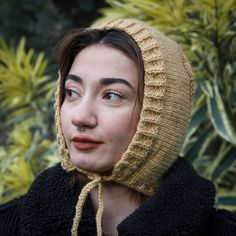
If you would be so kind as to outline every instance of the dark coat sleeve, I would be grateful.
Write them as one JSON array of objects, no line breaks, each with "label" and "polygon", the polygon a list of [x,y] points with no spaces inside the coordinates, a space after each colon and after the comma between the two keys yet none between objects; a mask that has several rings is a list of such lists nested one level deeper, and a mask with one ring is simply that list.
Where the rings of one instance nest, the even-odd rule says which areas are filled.
[{"label": "dark coat sleeve", "polygon": [[20,207],[22,199],[23,198],[19,198],[19,199],[12,201],[6,204],[0,206],[0,235],[8,236],[19,235],[19,227],[20,211]]},{"label": "dark coat sleeve", "polygon": [[215,213],[214,213],[208,228],[209,230],[207,235],[222,236],[236,236],[236,213],[233,213],[226,210],[221,209],[219,210],[215,210]]}]

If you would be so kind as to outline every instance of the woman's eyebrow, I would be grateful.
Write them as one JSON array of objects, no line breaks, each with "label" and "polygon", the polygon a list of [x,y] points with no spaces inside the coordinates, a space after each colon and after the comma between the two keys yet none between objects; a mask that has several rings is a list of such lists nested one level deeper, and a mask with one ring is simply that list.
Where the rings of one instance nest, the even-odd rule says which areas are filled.
[{"label": "woman's eyebrow", "polygon": [[84,84],[83,83],[82,79],[78,76],[73,74],[68,74],[65,79],[65,81],[69,80],[69,79],[74,81],[80,84]]},{"label": "woman's eyebrow", "polygon": [[100,80],[100,84],[103,85],[108,85],[116,83],[120,83],[123,84],[127,86],[133,90],[134,90],[134,88],[127,80],[120,78],[103,78]]}]

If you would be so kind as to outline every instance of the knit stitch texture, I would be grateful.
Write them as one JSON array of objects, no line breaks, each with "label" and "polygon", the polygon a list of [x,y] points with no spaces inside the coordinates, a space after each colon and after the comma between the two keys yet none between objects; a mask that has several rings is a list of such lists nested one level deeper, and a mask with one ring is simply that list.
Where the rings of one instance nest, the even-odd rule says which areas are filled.
[{"label": "knit stitch texture", "polygon": [[[109,22],[94,26],[93,28],[100,29],[107,29],[116,28],[124,31],[132,37],[136,42],[141,50],[144,63],[145,74],[144,81],[144,92],[143,105],[137,130],[127,150],[123,155],[121,159],[115,166],[110,176],[101,176],[103,181],[114,181],[129,187],[150,196],[155,192],[159,185],[162,176],[177,158],[185,137],[191,114],[191,107],[193,92],[193,82],[192,71],[188,61],[177,44],[159,32],[140,21],[132,19],[123,19]],[[87,175],[89,179],[94,180],[97,175],[75,167],[70,161],[69,155],[61,129],[60,118],[60,107],[62,103],[62,82],[59,78],[56,95],[55,114],[58,142],[61,155],[61,162],[64,169],[69,170],[77,169],[81,172]]]}]

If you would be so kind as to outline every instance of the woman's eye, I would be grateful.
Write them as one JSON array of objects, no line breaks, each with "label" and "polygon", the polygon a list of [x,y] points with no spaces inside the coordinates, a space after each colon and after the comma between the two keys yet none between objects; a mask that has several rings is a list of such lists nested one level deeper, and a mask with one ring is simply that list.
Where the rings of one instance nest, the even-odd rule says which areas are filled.
[{"label": "woman's eye", "polygon": [[108,100],[111,101],[117,102],[121,100],[123,98],[122,95],[114,91],[108,91],[110,92],[106,92],[104,96],[103,97],[103,98]]},{"label": "woman's eye", "polygon": [[78,92],[72,89],[66,88],[65,89],[65,97],[69,99],[70,100],[72,100],[78,97],[79,96]]}]

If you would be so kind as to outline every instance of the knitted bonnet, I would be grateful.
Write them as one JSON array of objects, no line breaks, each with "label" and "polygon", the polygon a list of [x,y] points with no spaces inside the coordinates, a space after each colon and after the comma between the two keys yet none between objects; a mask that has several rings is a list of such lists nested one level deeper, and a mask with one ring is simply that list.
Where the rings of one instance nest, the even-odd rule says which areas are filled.
[{"label": "knitted bonnet", "polygon": [[102,183],[106,181],[112,181],[123,185],[149,196],[153,195],[158,188],[162,176],[177,158],[184,140],[191,115],[191,107],[193,91],[193,80],[192,71],[188,61],[177,44],[159,32],[139,20],[131,19],[121,19],[93,26],[92,28],[101,29],[109,29],[113,28],[122,30],[132,37],[139,47],[141,51],[143,60],[145,73],[144,80],[144,93],[142,109],[136,131],[130,144],[120,160],[115,164],[114,168],[109,176],[98,173],[92,173],[74,166],[70,161],[69,153],[66,146],[61,127],[60,114],[60,107],[62,103],[62,80],[59,78],[57,86],[55,109],[55,116],[58,141],[62,167],[68,171],[76,170],[87,176],[90,181],[85,185],[80,194],[78,202],[76,206],[76,213],[73,224],[72,231],[72,235],[77,235],[77,230],[84,202],[90,190],[97,186],[99,190],[99,206],[96,218],[98,235],[101,235],[101,217],[103,210],[103,192]]}]

